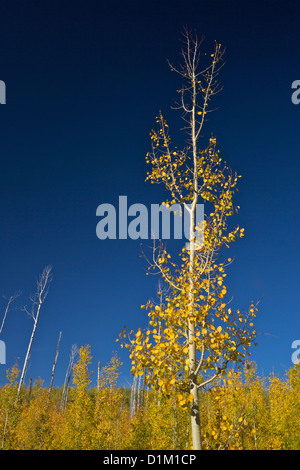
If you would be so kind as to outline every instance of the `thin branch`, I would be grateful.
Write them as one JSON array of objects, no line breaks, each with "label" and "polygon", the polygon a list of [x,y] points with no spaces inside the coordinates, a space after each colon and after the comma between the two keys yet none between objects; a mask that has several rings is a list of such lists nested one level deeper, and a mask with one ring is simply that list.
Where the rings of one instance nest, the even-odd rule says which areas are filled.
[{"label": "thin branch", "polygon": [[9,297],[4,314],[4,315],[0,329],[0,334],[1,334],[3,329],[6,318],[11,305],[14,301],[17,298],[21,295],[21,291],[18,291]]}]

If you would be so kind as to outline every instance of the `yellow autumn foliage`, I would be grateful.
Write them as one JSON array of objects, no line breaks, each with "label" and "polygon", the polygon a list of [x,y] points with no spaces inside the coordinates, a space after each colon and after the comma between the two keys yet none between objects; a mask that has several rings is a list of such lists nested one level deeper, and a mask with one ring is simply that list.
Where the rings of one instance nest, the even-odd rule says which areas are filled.
[{"label": "yellow autumn foliage", "polygon": [[[121,366],[120,360],[114,355],[102,371],[100,379],[95,388],[90,386],[91,374],[89,367],[91,360],[90,348],[85,346],[80,349],[78,361],[74,367],[73,383],[65,409],[60,409],[61,388],[53,388],[50,396],[42,380],[35,380],[32,390],[23,389],[18,402],[15,404],[18,368],[14,367],[7,373],[8,383],[0,389],[0,448],[19,450],[73,449],[138,450],[186,450],[192,447],[189,417],[189,408],[191,400],[188,395],[172,392],[168,395],[156,390],[140,387],[135,391],[138,404],[133,414],[130,404],[134,391],[116,386]],[[258,376],[255,363],[246,363],[243,370],[229,370],[212,385],[202,389],[199,395],[203,434],[203,448],[217,450],[300,450],[300,365],[295,365],[281,378],[275,375],[264,377]]]}]

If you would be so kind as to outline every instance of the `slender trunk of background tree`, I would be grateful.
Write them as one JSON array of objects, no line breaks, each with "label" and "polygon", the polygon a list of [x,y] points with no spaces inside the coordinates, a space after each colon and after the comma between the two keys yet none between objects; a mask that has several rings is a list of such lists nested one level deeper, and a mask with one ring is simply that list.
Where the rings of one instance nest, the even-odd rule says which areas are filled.
[{"label": "slender trunk of background tree", "polygon": [[145,409],[145,387],[146,385],[144,377],[143,378],[143,387],[141,391],[141,405],[144,412]]},{"label": "slender trunk of background tree", "polygon": [[139,411],[141,406],[141,377],[140,375],[138,379],[137,396],[137,411]]},{"label": "slender trunk of background tree", "polygon": [[100,361],[98,361],[98,367],[97,382],[97,389],[99,392],[100,388]]},{"label": "slender trunk of background tree", "polygon": [[3,329],[6,318],[10,307],[12,303],[15,299],[21,295],[21,293],[19,292],[9,297],[4,314],[4,316],[1,325],[0,330],[0,334],[1,334]]},{"label": "slender trunk of background tree", "polygon": [[5,320],[10,306],[11,300],[12,302],[12,297],[10,297],[7,304],[4,315],[0,329],[0,333],[1,335],[4,326]]},{"label": "slender trunk of background tree", "polygon": [[43,443],[43,438],[44,426],[48,409],[51,394],[54,376],[57,361],[59,350],[59,346],[62,332],[60,332],[57,346],[56,353],[52,369],[51,379],[50,384],[48,390],[48,395],[45,408],[42,414],[41,419],[41,425],[40,444],[40,449],[42,449]]},{"label": "slender trunk of background tree", "polygon": [[48,293],[49,284],[51,280],[51,272],[52,268],[48,265],[43,271],[37,283],[37,290],[35,294],[32,298],[32,307],[31,312],[27,311],[26,307],[23,309],[34,319],[34,324],[32,332],[28,346],[26,355],[18,387],[16,401],[18,400],[21,388],[23,384],[26,372],[28,362],[32,345],[33,340],[35,333],[40,313],[41,307]]},{"label": "slender trunk of background tree", "polygon": [[57,346],[56,353],[52,369],[51,380],[48,391],[48,400],[49,400],[52,389],[54,377],[55,370],[58,356],[59,352],[59,348],[61,337],[62,332],[60,332],[58,341]]},{"label": "slender trunk of background tree", "polygon": [[131,418],[135,416],[136,412],[136,392],[137,378],[138,380],[137,376],[134,376],[133,379],[133,383],[131,388],[130,407],[130,414]]},{"label": "slender trunk of background tree", "polygon": [[23,384],[26,372],[28,362],[30,354],[32,344],[38,321],[40,310],[41,305],[39,305],[36,318],[35,318],[32,332],[28,346],[27,351],[25,358],[21,375],[18,387],[16,400],[17,402],[20,392],[21,388]]},{"label": "slender trunk of background tree", "polygon": [[73,367],[73,365],[76,355],[78,351],[76,345],[73,345],[71,349],[70,359],[66,373],[63,389],[62,394],[60,406],[60,411],[63,411],[66,405],[68,396],[69,384]]}]

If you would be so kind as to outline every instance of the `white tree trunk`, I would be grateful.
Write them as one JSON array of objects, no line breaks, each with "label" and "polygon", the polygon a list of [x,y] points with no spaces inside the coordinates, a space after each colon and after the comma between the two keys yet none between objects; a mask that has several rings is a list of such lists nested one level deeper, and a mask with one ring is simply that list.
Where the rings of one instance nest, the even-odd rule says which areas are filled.
[{"label": "white tree trunk", "polygon": [[34,321],[34,324],[32,332],[28,346],[26,356],[24,362],[22,371],[18,387],[16,400],[17,402],[20,392],[21,388],[23,384],[26,372],[28,362],[30,354],[32,344],[37,324],[40,311],[41,304],[39,304],[38,307],[37,314]]},{"label": "white tree trunk", "polygon": [[17,392],[16,401],[18,400],[21,388],[23,384],[25,376],[29,358],[32,344],[37,325],[41,307],[48,293],[48,287],[51,280],[51,266],[44,267],[44,269],[37,283],[37,289],[35,294],[32,299],[32,309],[29,313],[25,306],[24,310],[34,319],[34,324],[32,332],[28,346],[26,355],[19,383]]},{"label": "white tree trunk", "polygon": [[54,375],[56,367],[57,360],[59,352],[59,348],[62,332],[60,332],[58,341],[57,346],[56,353],[52,369],[51,379],[48,391],[48,398],[49,400],[52,389],[54,377]]},{"label": "white tree trunk", "polygon": [[[195,111],[196,113],[196,100],[195,77],[193,74],[193,89],[192,100],[191,119],[190,123],[191,129],[191,135],[193,154],[193,199],[190,210],[190,244],[189,248],[190,274],[190,290],[189,294],[190,308],[190,312],[193,316],[194,304],[194,292],[195,251],[196,233],[195,228],[196,224],[195,217],[198,200],[198,180],[197,157],[197,147],[196,124]],[[195,336],[195,322],[188,321],[188,325],[189,335],[188,333],[189,343],[189,367],[190,393],[193,397],[193,400],[191,404],[191,426],[192,434],[193,450],[202,450],[200,420],[199,403],[197,377],[196,369],[197,365],[196,350],[196,346],[193,339]]]}]

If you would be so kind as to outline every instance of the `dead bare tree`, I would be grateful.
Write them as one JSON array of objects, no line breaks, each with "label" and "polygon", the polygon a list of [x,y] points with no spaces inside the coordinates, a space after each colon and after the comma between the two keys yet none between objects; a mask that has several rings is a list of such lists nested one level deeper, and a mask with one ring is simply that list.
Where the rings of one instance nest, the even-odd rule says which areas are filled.
[{"label": "dead bare tree", "polygon": [[49,289],[49,285],[52,279],[52,267],[47,265],[44,269],[37,282],[37,288],[35,294],[31,298],[31,310],[27,310],[26,306],[23,308],[26,312],[33,320],[34,324],[31,336],[29,342],[19,383],[17,393],[16,402],[18,400],[21,388],[23,384],[26,372],[28,362],[32,345],[33,340],[35,333],[37,325],[42,304],[43,304],[47,296]]},{"label": "dead bare tree", "polygon": [[9,297],[4,314],[0,329],[0,335],[1,335],[4,325],[7,315],[12,303],[13,303],[15,299],[21,295],[21,294],[20,290]]},{"label": "dead bare tree", "polygon": [[62,394],[60,406],[60,412],[62,412],[65,408],[67,402],[69,387],[70,380],[74,362],[76,356],[78,352],[77,344],[73,344],[71,350],[70,357],[68,367],[66,373]]},{"label": "dead bare tree", "polygon": [[98,365],[97,380],[97,389],[99,392],[100,388],[100,377],[101,379],[100,372],[100,361],[98,361]]},{"label": "dead bare tree", "polygon": [[60,332],[57,346],[56,353],[52,369],[51,379],[50,384],[48,390],[48,400],[49,400],[52,389],[54,377],[55,370],[58,356],[59,352],[59,348],[62,332]]}]

